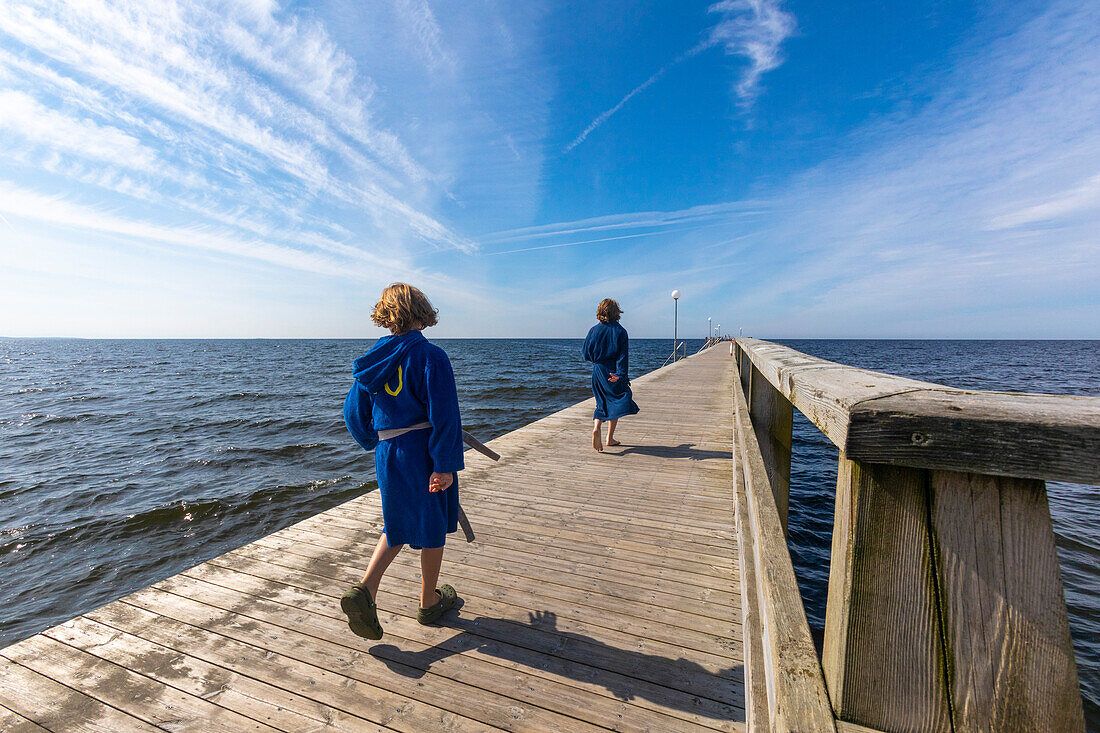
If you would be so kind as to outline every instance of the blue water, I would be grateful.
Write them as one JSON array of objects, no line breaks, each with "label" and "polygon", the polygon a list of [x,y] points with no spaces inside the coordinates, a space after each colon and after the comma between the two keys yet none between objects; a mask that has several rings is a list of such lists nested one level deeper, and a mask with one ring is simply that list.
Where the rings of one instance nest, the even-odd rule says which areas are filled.
[{"label": "blue water", "polygon": [[[346,434],[339,411],[349,383],[350,361],[368,348],[370,341],[145,341],[0,339],[0,609],[1,647],[375,488],[371,461]],[[858,366],[966,388],[1100,394],[1100,342],[862,341],[792,341],[787,344],[807,353]],[[454,364],[465,426],[482,438],[492,438],[589,397],[589,367],[579,359],[580,340],[440,340]],[[1100,554],[1100,509],[1095,488],[1051,483],[1050,498],[1090,728],[1100,728],[1100,605],[1096,567]],[[796,414],[790,519],[791,548],[812,627],[823,625],[837,451],[812,425]],[[633,377],[661,366],[671,348],[670,340],[631,340]],[[692,354],[701,342],[688,342]]]}]

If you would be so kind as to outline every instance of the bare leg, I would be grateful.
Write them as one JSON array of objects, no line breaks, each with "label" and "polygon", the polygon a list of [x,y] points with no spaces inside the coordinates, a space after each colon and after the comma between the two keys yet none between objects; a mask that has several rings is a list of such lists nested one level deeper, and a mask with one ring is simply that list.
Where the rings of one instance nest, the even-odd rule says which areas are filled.
[{"label": "bare leg", "polygon": [[602,452],[603,448],[601,433],[601,420],[595,418],[592,436],[592,445],[595,450]]},{"label": "bare leg", "polygon": [[444,548],[423,549],[421,553],[422,583],[420,598],[420,608],[429,608],[439,602],[440,598],[436,591]]},{"label": "bare leg", "polygon": [[366,586],[370,592],[371,598],[377,600],[379,584],[388,567],[402,549],[402,544],[395,547],[389,546],[386,534],[382,533],[379,538],[378,543],[370,561],[368,568],[361,583]]},{"label": "bare leg", "polygon": [[607,446],[617,446],[622,444],[613,438],[614,432],[618,423],[618,419],[614,419],[609,422],[609,429],[607,439]]}]

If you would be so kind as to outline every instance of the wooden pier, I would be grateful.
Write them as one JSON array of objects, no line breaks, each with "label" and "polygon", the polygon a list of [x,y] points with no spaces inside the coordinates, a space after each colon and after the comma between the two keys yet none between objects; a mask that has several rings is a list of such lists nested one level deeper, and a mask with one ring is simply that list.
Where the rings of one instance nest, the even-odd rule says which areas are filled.
[{"label": "wooden pier", "polygon": [[[456,587],[466,604],[434,628],[417,625],[418,555],[405,551],[390,569],[378,600],[386,637],[374,643],[352,636],[338,607],[338,597],[361,573],[380,530],[380,504],[372,492],[0,651],[0,731],[432,731],[436,730],[663,731],[1084,731],[1083,714],[1044,481],[1100,482],[1100,398],[963,391],[839,365],[755,339],[737,339],[639,378],[632,384],[643,411],[620,425],[621,445],[598,455],[589,447],[592,401],[583,402],[494,440],[500,464],[471,452],[461,477],[463,502],[479,536],[473,545],[451,538],[441,576]],[[798,409],[838,447],[838,479],[824,646],[820,655],[811,638],[786,541],[794,409]]]},{"label": "wooden pier", "polygon": [[461,478],[462,501],[479,537],[472,545],[450,536],[441,579],[454,585],[466,603],[435,628],[417,625],[418,552],[402,552],[383,582],[379,602],[385,637],[376,643],[352,635],[338,606],[339,595],[360,576],[379,533],[381,508],[375,491],[0,651],[0,731],[170,731],[451,730],[742,730],[744,717],[741,616],[732,491],[732,363],[728,353],[713,350],[633,381],[642,413],[620,423],[621,445],[598,455],[590,446],[592,400],[558,412],[489,443],[504,458],[496,464],[471,451]]}]

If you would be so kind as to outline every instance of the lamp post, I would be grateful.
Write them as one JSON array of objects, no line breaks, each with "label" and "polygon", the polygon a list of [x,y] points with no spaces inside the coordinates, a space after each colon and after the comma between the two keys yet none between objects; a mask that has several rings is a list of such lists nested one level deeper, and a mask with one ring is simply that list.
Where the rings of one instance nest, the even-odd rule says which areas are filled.
[{"label": "lamp post", "polygon": [[711,322],[712,318],[708,316],[708,333],[707,340],[708,346],[711,341],[711,337],[713,336],[713,331]]},{"label": "lamp post", "polygon": [[720,324],[717,324],[716,327],[717,335],[716,333],[716,338],[720,340],[721,338],[721,328]]},{"label": "lamp post", "polygon": [[678,300],[680,296],[680,290],[673,290],[671,294],[674,301],[674,339],[673,346],[674,348],[672,358],[674,363],[677,359],[677,355],[678,349],[677,345],[678,337]]}]

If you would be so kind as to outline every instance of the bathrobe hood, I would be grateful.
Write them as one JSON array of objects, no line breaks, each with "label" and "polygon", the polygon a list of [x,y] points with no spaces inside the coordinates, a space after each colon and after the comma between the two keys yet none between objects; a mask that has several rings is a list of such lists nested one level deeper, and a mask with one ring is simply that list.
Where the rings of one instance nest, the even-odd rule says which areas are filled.
[{"label": "bathrobe hood", "polygon": [[353,362],[353,371],[356,381],[367,389],[369,393],[377,393],[387,381],[391,380],[396,375],[398,366],[402,364],[410,351],[421,343],[425,343],[426,339],[420,331],[411,331],[405,334],[387,336],[378,340],[366,354]]}]

